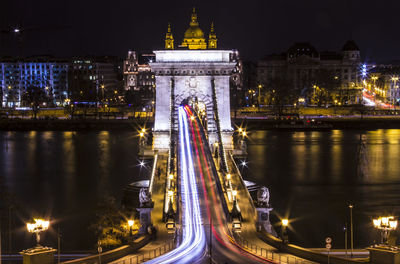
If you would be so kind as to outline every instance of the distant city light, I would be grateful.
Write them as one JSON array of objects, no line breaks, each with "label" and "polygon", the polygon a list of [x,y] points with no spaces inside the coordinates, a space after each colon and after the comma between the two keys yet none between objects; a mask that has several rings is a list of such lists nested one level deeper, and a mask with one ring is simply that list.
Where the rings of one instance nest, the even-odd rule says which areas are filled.
[{"label": "distant city light", "polygon": [[14,33],[19,33],[20,31],[20,29],[16,28],[14,29]]},{"label": "distant city light", "polygon": [[142,167],[145,165],[144,161],[140,161],[139,165]]},{"label": "distant city light", "polygon": [[365,78],[367,75],[367,68],[366,64],[363,64],[362,67],[361,73],[363,78]]}]

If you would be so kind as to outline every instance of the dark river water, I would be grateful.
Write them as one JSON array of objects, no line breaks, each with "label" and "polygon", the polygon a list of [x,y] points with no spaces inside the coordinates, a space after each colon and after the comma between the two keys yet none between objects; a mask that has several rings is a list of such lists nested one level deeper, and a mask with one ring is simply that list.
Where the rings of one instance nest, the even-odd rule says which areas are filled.
[{"label": "dark river water", "polygon": [[[344,227],[346,222],[350,225],[348,204],[354,204],[354,247],[366,246],[379,238],[371,223],[372,216],[386,214],[400,215],[400,130],[345,131],[335,130],[320,132],[289,132],[251,131],[248,147],[247,167],[243,167],[243,174],[246,179],[268,187],[271,193],[271,203],[274,208],[273,221],[277,222],[280,215],[290,218],[290,241],[306,247],[324,247],[325,236],[333,237],[333,247],[344,247]],[[147,171],[139,166],[137,139],[134,132],[116,131],[88,132],[0,132],[0,191],[12,199],[0,201],[2,217],[3,252],[9,251],[9,227],[11,227],[11,250],[15,252],[34,245],[34,237],[27,233],[24,223],[36,215],[51,219],[51,229],[43,235],[43,244],[57,248],[57,228],[61,229],[62,237],[61,246],[64,252],[94,249],[96,239],[89,227],[93,220],[96,207],[104,195],[112,195],[119,201],[122,196],[122,190],[128,183],[146,178]]]}]

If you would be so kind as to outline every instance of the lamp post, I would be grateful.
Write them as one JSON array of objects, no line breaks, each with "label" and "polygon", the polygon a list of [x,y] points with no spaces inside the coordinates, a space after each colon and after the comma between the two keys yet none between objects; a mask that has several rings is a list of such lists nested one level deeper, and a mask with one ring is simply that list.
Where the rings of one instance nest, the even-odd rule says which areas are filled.
[{"label": "lamp post", "polygon": [[34,219],[35,223],[27,223],[27,228],[28,232],[37,234],[36,235],[37,248],[38,247],[40,247],[40,232],[46,231],[49,228],[50,222],[42,219]]},{"label": "lamp post", "polygon": [[343,228],[344,234],[345,252],[345,253],[347,259],[348,252],[348,248],[347,244],[348,245],[347,230],[347,224],[346,222],[344,227]]},{"label": "lamp post", "polygon": [[102,104],[104,104],[104,92],[105,86],[106,85],[102,84],[101,84],[100,88],[101,86],[102,96]]},{"label": "lamp post", "polygon": [[390,231],[394,230],[397,228],[398,222],[399,221],[395,220],[393,216],[389,216],[387,217],[380,217],[376,219],[373,219],[373,223],[375,228],[379,230],[381,230],[381,244],[386,245],[388,244],[388,239]]},{"label": "lamp post", "polygon": [[394,92],[395,94],[395,90],[397,95],[397,89],[396,85],[398,80],[399,80],[399,77],[398,76],[394,76],[390,79],[393,81],[393,88],[391,92],[391,99],[393,106],[394,110],[395,108],[395,102],[394,104],[395,98],[394,99],[395,95]]},{"label": "lamp post", "polygon": [[350,239],[351,255],[351,259],[353,256],[353,213],[352,215],[353,205],[351,204],[349,205],[350,213]]},{"label": "lamp post", "polygon": [[258,102],[259,112],[260,110],[260,106],[261,102],[260,91],[262,87],[262,86],[260,83],[258,86]]},{"label": "lamp post", "polygon": [[289,220],[287,219],[282,219],[281,222],[282,227],[281,229],[282,235],[281,233],[283,243],[287,244],[288,242],[287,228],[289,223]]},{"label": "lamp post", "polygon": [[128,221],[129,231],[129,236],[132,237],[132,229],[134,224],[134,220],[133,219],[129,219]]}]

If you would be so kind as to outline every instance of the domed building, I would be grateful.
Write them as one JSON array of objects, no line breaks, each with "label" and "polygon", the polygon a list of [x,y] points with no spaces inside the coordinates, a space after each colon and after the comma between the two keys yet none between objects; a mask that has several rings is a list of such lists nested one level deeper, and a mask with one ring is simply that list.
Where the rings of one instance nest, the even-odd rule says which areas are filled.
[{"label": "domed building", "polygon": [[[194,7],[191,15],[191,19],[189,24],[189,28],[185,31],[183,41],[179,47],[183,48],[187,48],[191,50],[206,49],[217,49],[217,40],[213,23],[211,26],[208,42],[208,46],[203,30],[199,27],[198,16]],[[174,49],[174,42],[172,33],[170,25],[168,27],[168,31],[166,35],[165,45],[165,49]]]}]

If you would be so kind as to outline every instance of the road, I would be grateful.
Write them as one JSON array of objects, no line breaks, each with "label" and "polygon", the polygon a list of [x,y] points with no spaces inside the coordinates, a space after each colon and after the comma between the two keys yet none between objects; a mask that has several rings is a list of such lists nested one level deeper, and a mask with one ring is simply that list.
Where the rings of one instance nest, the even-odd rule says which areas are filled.
[{"label": "road", "polygon": [[190,139],[188,121],[184,110],[181,106],[179,109],[179,145],[178,143],[180,178],[181,179],[180,188],[182,204],[182,241],[178,247],[172,251],[148,262],[149,263],[202,263],[206,257],[206,238],[200,210],[200,202],[195,172]]},{"label": "road", "polygon": [[226,203],[221,200],[222,195],[218,188],[217,177],[218,177],[210,149],[202,127],[198,119],[194,116],[189,107],[184,107],[188,117],[189,127],[191,140],[190,140],[196,176],[196,182],[201,194],[200,204],[202,215],[202,220],[206,231],[207,241],[208,257],[212,258],[204,261],[208,263],[275,263],[248,253],[240,248],[234,242],[228,224],[228,220],[226,216],[227,209],[222,206]]}]

